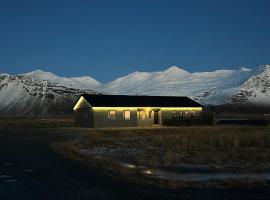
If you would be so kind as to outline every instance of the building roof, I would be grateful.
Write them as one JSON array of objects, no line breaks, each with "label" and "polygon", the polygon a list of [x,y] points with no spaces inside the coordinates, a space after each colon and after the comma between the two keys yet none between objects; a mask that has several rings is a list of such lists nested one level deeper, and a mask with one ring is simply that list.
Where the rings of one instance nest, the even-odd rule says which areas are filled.
[{"label": "building roof", "polygon": [[107,95],[87,94],[82,94],[82,95],[89,104],[94,107],[202,107],[202,105],[198,103],[187,97],[171,96],[140,96],[118,95]]}]

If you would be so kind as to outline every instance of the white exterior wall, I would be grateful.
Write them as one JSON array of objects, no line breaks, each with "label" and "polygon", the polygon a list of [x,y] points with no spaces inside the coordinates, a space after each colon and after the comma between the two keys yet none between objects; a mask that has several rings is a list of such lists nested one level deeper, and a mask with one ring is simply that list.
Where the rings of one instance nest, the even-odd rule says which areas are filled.
[{"label": "white exterior wall", "polygon": [[[158,112],[158,124],[166,124],[166,121],[172,120],[172,114],[174,111],[186,113],[185,111],[189,113],[183,117],[190,118],[191,115],[200,116],[202,111],[201,109],[195,108],[194,109],[190,108],[186,109],[186,111],[184,107],[183,110],[180,108],[136,108],[132,107],[126,108],[120,108],[114,107],[108,108],[104,107],[100,108],[93,108],[81,101],[80,106],[76,110],[76,124],[80,126],[99,128],[100,127],[127,127],[146,126],[150,126],[154,125],[154,110]],[[109,111],[116,111],[115,119],[111,119],[107,116]],[[124,119],[123,112],[128,110],[130,113],[130,119]],[[137,111],[144,111],[145,113],[144,117],[138,118]],[[78,112],[83,109],[86,109],[90,111],[87,114],[87,118],[83,118],[86,113]],[[151,111],[151,116],[149,115],[149,111]],[[89,120],[89,123],[84,120]]]},{"label": "white exterior wall", "polygon": [[94,126],[95,128],[102,127],[133,127],[137,126],[137,110],[130,110],[130,119],[128,120],[124,119],[123,115],[123,111],[125,110],[116,110],[116,118],[114,119],[110,119],[108,118],[108,114],[109,110],[113,110],[114,109],[109,109],[107,110],[95,110],[94,113],[93,118],[94,116]]}]

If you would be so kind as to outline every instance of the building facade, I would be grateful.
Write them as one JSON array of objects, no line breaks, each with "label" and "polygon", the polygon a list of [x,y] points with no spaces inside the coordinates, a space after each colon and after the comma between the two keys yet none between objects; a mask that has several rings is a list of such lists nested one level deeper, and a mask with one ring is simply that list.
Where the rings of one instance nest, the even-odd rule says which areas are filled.
[{"label": "building facade", "polygon": [[186,97],[157,96],[139,96],[117,95],[96,95],[82,94],[73,109],[75,113],[75,122],[76,126],[97,128],[102,127],[132,127],[141,126],[164,125],[168,120],[179,117],[189,119],[200,116],[203,108],[200,104]]}]

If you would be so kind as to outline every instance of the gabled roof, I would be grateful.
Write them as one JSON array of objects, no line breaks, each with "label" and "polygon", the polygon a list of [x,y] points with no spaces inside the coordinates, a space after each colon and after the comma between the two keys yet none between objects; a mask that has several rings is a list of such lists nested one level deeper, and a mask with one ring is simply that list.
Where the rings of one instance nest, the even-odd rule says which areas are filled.
[{"label": "gabled roof", "polygon": [[96,107],[202,107],[202,105],[198,103],[187,97],[171,96],[140,96],[118,95],[102,95],[85,94],[81,95],[91,106]]}]

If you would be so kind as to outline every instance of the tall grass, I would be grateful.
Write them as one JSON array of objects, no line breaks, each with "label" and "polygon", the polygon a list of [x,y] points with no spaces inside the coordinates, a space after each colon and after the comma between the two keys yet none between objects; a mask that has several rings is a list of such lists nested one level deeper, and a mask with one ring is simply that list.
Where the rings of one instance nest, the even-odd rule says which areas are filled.
[{"label": "tall grass", "polygon": [[[127,169],[120,163],[130,163],[136,166],[144,166],[150,169],[176,169],[178,165],[183,167],[183,164],[200,165],[206,165],[221,172],[239,172],[248,173],[253,172],[257,173],[269,170],[270,162],[270,131],[269,127],[243,126],[198,126],[196,127],[181,127],[175,128],[171,127],[157,128],[151,128],[97,129],[99,130],[91,129],[75,130],[84,132],[77,140],[62,145],[62,151],[70,157],[81,160],[106,171],[114,172],[118,176],[122,176],[128,180],[145,184],[152,184],[164,187],[174,188],[190,186],[188,182],[166,180],[145,176],[136,169]],[[96,155],[90,154],[86,155],[78,153],[80,149],[89,150],[97,148],[108,149],[113,149],[122,151],[124,155],[109,154],[99,155],[97,160]],[[131,149],[135,149],[136,154],[125,154],[125,152],[130,152]],[[241,185],[250,183],[246,180],[238,183]],[[230,186],[236,182],[225,183]]]},{"label": "tall grass", "polygon": [[185,163],[196,164],[219,165],[227,165],[239,169],[252,170],[252,165],[256,165],[253,170],[257,170],[258,162],[266,166],[270,161],[270,136],[269,127],[243,126],[199,126],[195,127],[164,128],[156,129],[112,129],[89,131],[92,133],[78,143],[86,148],[98,147],[113,148],[122,148],[123,150],[133,148],[141,150],[142,154],[131,156],[124,159],[133,160],[135,164],[149,165],[157,165],[161,166]]}]

